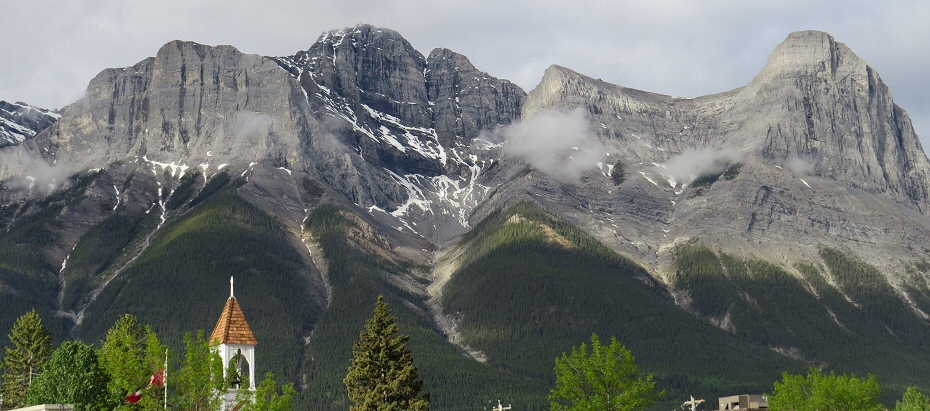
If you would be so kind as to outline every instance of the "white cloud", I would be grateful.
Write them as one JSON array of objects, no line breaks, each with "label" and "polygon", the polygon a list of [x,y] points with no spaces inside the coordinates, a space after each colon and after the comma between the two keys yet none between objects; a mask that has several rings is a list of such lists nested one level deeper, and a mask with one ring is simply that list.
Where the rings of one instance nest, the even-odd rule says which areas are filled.
[{"label": "white cloud", "polygon": [[0,151],[0,176],[8,176],[2,181],[5,186],[16,189],[33,189],[42,193],[47,193],[60,187],[62,183],[66,181],[69,176],[78,171],[81,167],[75,165],[63,163],[50,164],[40,157],[34,157],[15,147],[8,147]]},{"label": "white cloud", "polygon": [[562,182],[577,182],[584,171],[593,169],[598,162],[604,162],[606,157],[604,146],[591,136],[587,113],[582,107],[569,111],[563,111],[551,109],[539,111],[532,116],[522,121],[479,136],[478,140],[505,141],[505,152],[523,159],[537,169]]},{"label": "white cloud", "polygon": [[232,129],[234,136],[235,146],[241,146],[241,142],[246,139],[250,139],[250,143],[256,143],[267,136],[275,120],[271,116],[259,113],[245,112],[241,111],[236,113]]},{"label": "white cloud", "polygon": [[729,149],[703,149],[701,150],[689,149],[680,154],[671,158],[663,165],[666,167],[655,170],[680,182],[688,182],[698,177],[706,175],[723,173],[730,164],[740,161],[741,156],[737,151]]},{"label": "white cloud", "polygon": [[814,167],[814,163],[811,159],[798,157],[789,157],[785,163],[785,167],[794,173],[803,176],[809,175],[813,173],[815,169]]}]

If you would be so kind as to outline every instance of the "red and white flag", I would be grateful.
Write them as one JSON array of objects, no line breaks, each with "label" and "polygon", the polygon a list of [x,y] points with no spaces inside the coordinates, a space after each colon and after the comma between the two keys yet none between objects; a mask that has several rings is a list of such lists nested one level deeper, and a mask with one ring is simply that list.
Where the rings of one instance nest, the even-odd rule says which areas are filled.
[{"label": "red and white flag", "polygon": [[165,370],[159,370],[154,373],[151,378],[148,385],[142,389],[138,390],[125,398],[127,402],[135,404],[141,399],[143,394],[141,390],[150,388],[154,386],[164,386],[164,382]]},{"label": "red and white flag", "polygon": [[149,386],[164,386],[164,370],[160,370],[156,372],[155,372],[150,380]]},{"label": "red and white flag", "polygon": [[126,401],[127,401],[134,404],[138,402],[142,397],[142,390],[139,390],[134,393],[133,393],[126,397]]}]

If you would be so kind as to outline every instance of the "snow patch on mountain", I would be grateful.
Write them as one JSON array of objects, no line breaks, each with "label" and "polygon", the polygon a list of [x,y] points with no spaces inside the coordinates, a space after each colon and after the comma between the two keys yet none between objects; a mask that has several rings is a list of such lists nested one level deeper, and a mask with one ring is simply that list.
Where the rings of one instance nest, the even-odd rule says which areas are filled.
[{"label": "snow patch on mountain", "polygon": [[21,102],[11,103],[4,101],[0,101],[0,147],[8,145],[13,145],[18,144],[34,136],[57,121],[62,116],[54,111],[33,106]]}]

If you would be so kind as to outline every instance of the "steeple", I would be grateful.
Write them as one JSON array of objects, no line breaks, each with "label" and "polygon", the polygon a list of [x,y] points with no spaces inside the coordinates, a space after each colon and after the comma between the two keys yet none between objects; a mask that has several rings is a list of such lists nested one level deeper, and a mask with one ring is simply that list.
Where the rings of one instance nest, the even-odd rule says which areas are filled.
[{"label": "steeple", "polygon": [[234,283],[233,277],[230,277],[230,296],[227,301],[219,320],[210,338],[211,344],[230,344],[257,345],[257,342],[251,329],[237,300],[234,296],[234,291],[233,287]]},{"label": "steeple", "polygon": [[224,410],[234,410],[240,405],[235,402],[236,394],[240,388],[255,391],[255,348],[257,341],[234,294],[234,280],[230,276],[230,295],[226,302],[224,309],[210,338],[210,344],[216,349],[223,361],[224,367],[231,366],[233,370],[226,377],[231,383],[225,395]]}]

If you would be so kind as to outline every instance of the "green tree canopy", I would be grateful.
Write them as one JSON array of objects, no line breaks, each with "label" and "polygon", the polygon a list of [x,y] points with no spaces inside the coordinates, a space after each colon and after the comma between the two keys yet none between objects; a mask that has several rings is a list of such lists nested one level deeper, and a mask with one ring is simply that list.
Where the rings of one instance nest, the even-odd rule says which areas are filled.
[{"label": "green tree canopy", "polygon": [[175,402],[176,408],[191,411],[214,411],[219,409],[222,404],[228,386],[223,374],[224,369],[222,358],[211,346],[203,331],[199,330],[195,336],[188,332],[184,337],[185,351],[182,367],[179,372],[177,382],[178,393]]},{"label": "green tree canopy", "polygon": [[356,404],[351,407],[351,411],[372,411],[429,410],[429,394],[420,395],[424,385],[419,377],[410,352],[405,346],[410,337],[402,334],[394,337],[399,330],[396,317],[392,316],[382,296],[379,296],[372,318],[367,321],[358,341],[353,344],[354,357],[344,380],[350,399]]},{"label": "green tree canopy", "polygon": [[241,404],[244,403],[243,411],[291,411],[293,402],[293,398],[297,393],[292,382],[283,386],[279,393],[274,373],[269,372],[253,394],[250,390],[240,390],[237,394],[237,402]]},{"label": "green tree canopy", "polygon": [[44,326],[41,318],[34,309],[17,319],[9,335],[11,346],[7,347],[2,365],[3,371],[3,385],[4,405],[16,408],[24,405],[27,392],[36,377],[41,374],[53,350],[50,333]]},{"label": "green tree canopy", "polygon": [[901,401],[897,401],[895,411],[930,411],[930,398],[919,391],[917,387],[909,387],[906,391]]},{"label": "green tree canopy", "polygon": [[833,371],[828,375],[823,374],[819,369],[811,368],[806,376],[783,373],[783,382],[775,382],[775,393],[769,396],[769,406],[772,411],[881,411],[886,409],[877,402],[881,391],[877,378],[872,374],[866,379],[857,378],[854,374],[838,376]]},{"label": "green tree canopy", "polygon": [[591,349],[584,343],[579,347],[573,347],[571,354],[565,353],[556,360],[555,372],[556,376],[556,386],[551,392],[549,397],[551,409],[555,411],[588,411],[643,410],[649,408],[661,394],[657,394],[655,390],[656,385],[651,376],[638,378],[639,371],[634,357],[630,351],[613,336],[609,346],[603,346],[597,335],[593,334],[591,338]]},{"label": "green tree canopy", "polygon": [[63,403],[74,404],[77,411],[112,410],[115,404],[108,391],[109,375],[100,363],[94,348],[77,341],[66,341],[52,355],[42,374],[36,377],[28,391],[27,398],[27,403],[31,405],[40,404]]},{"label": "green tree canopy", "polygon": [[[120,399],[116,410],[155,410],[162,409],[163,387],[150,386],[149,383],[153,375],[164,367],[165,358],[167,347],[159,341],[157,336],[150,326],[143,327],[134,315],[126,314],[115,323],[108,332],[100,354],[101,362],[111,377],[109,388],[113,396]],[[143,390],[142,400],[135,404],[122,400],[138,390]]]}]

